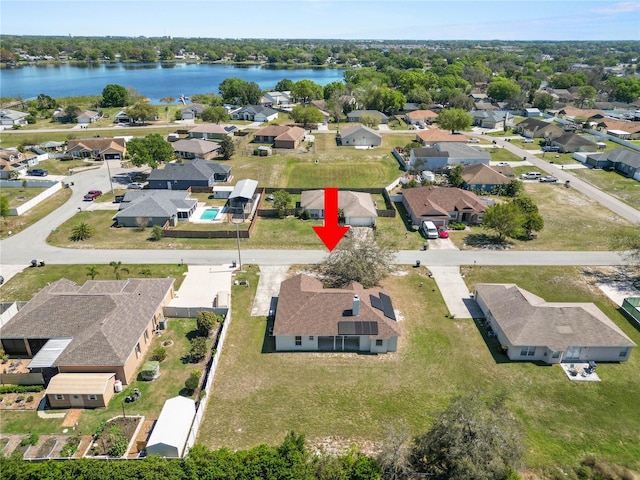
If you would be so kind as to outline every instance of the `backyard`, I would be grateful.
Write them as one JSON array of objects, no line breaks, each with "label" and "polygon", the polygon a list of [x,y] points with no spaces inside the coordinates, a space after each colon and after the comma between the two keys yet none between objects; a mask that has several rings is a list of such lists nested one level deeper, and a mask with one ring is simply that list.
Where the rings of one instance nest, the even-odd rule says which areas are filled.
[{"label": "backyard", "polygon": [[[600,365],[598,371],[603,381],[597,384],[572,384],[558,366],[545,367],[525,362],[511,362],[488,342],[486,335],[473,321],[447,318],[447,311],[435,283],[424,268],[405,268],[382,283],[399,313],[401,334],[398,352],[379,355],[362,355],[350,353],[274,353],[273,338],[266,335],[266,317],[250,317],[257,277],[250,278],[250,288],[234,289],[233,318],[198,442],[211,447],[245,448],[263,443],[277,444],[289,430],[304,433],[312,445],[332,443],[347,448],[352,445],[374,453],[388,428],[406,423],[414,435],[430,428],[433,414],[446,406],[454,395],[480,390],[506,394],[508,407],[517,417],[525,432],[527,466],[531,468],[561,464],[576,465],[585,455],[596,454],[607,460],[636,469],[640,468],[640,356],[632,355],[628,363]],[[538,267],[528,269],[488,267],[464,270],[470,289],[475,281],[518,281],[519,285],[550,301],[595,301],[636,343],[640,342],[640,335],[604,296],[585,282],[580,268]]]}]

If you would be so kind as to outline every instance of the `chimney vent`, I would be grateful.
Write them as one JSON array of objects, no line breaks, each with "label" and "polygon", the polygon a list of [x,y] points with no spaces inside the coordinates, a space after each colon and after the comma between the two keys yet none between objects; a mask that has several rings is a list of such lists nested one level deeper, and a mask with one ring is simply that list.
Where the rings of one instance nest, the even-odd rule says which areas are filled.
[{"label": "chimney vent", "polygon": [[355,316],[359,316],[360,308],[360,300],[358,295],[354,295],[353,298],[352,311],[352,315]]}]

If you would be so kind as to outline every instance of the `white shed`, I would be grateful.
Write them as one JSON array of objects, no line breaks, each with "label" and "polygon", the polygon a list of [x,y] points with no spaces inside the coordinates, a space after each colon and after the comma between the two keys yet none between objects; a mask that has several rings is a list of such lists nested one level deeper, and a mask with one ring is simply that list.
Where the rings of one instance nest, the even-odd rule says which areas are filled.
[{"label": "white shed", "polygon": [[146,446],[146,454],[174,458],[181,458],[185,452],[189,435],[196,413],[195,401],[185,397],[178,396],[170,399],[166,400],[158,419],[156,422]]}]

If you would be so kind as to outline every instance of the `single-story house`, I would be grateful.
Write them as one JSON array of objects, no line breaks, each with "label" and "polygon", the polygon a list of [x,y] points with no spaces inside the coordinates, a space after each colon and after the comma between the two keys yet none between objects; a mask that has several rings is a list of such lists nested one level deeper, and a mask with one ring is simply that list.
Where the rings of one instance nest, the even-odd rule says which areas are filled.
[{"label": "single-story house", "polygon": [[147,180],[149,189],[185,190],[192,186],[205,187],[212,187],[215,183],[229,181],[231,174],[231,167],[215,162],[199,159],[178,163],[166,163],[163,168],[153,169]]},{"label": "single-story house", "polygon": [[130,118],[127,112],[123,110],[118,111],[114,116],[114,123],[118,124],[131,123],[132,120]]},{"label": "single-story house", "polygon": [[124,159],[126,150],[126,143],[125,139],[121,137],[115,138],[89,138],[74,140],[68,140],[65,153],[76,158],[92,158],[100,160],[120,160]]},{"label": "single-story house", "polygon": [[371,147],[380,146],[382,142],[382,136],[372,129],[363,125],[358,125],[350,127],[344,128],[339,134],[340,145],[345,146],[366,146]]},{"label": "single-story house", "polygon": [[188,137],[191,139],[216,140],[221,140],[226,137],[233,137],[233,132],[236,127],[225,126],[217,124],[203,123],[193,128],[188,131]]},{"label": "single-story house", "polygon": [[583,362],[596,361],[619,362],[628,361],[632,349],[637,346],[624,332],[593,303],[547,302],[543,299],[513,284],[475,284],[475,298],[501,345],[505,347],[507,356],[512,360],[540,361],[549,364],[565,362]]},{"label": "single-story house", "polygon": [[590,121],[593,119],[599,119],[606,118],[606,114],[600,109],[583,109],[573,106],[569,105],[560,109],[556,114],[556,116],[570,120],[574,121],[577,118],[582,121]]},{"label": "single-story house", "polygon": [[244,216],[252,211],[255,201],[256,191],[258,183],[256,180],[248,179],[243,179],[238,182],[229,196],[228,207],[237,213],[241,213]]},{"label": "single-story house", "polygon": [[148,226],[164,226],[168,221],[171,226],[176,226],[179,221],[187,221],[195,211],[197,206],[197,200],[190,198],[190,193],[185,191],[159,190],[128,190],[120,203],[118,213],[113,217],[119,227],[138,227],[142,224]]},{"label": "single-story house", "polygon": [[271,125],[260,129],[254,133],[254,142],[259,143],[264,143],[273,144],[274,148],[296,149],[305,137],[305,129],[296,126],[292,127],[288,126]]},{"label": "single-story house", "polygon": [[262,105],[273,106],[288,105],[292,103],[291,92],[289,91],[269,91],[271,92],[266,92],[261,100]]},{"label": "single-story house", "polygon": [[575,95],[567,89],[548,89],[547,91],[556,101],[563,102],[573,102],[575,99]]},{"label": "single-story house", "polygon": [[469,112],[473,119],[473,125],[489,129],[500,129],[504,128],[508,113],[504,111],[497,111],[476,110]]},{"label": "single-story house", "polygon": [[242,120],[256,122],[269,122],[278,118],[278,111],[271,108],[260,105],[251,105],[239,109],[231,113],[231,118],[235,120]]},{"label": "single-story house", "polygon": [[110,373],[59,373],[51,378],[45,392],[49,404],[52,409],[69,408],[106,408],[110,400],[114,394],[114,385],[117,374],[109,372]]},{"label": "single-story house", "polygon": [[[370,227],[375,225],[377,216],[377,210],[370,193],[348,191],[338,190],[338,208],[343,210],[344,218],[345,225]],[[324,190],[306,190],[302,192],[300,206],[310,214],[311,218],[318,219],[324,219]]]},{"label": "single-story house", "polygon": [[364,289],[361,284],[354,282],[343,288],[323,288],[322,282],[316,278],[303,274],[299,274],[281,283],[273,330],[276,351],[345,351],[383,353],[396,351],[400,332],[391,299],[385,292],[379,289]]},{"label": "single-story house", "polygon": [[500,105],[489,102],[483,102],[485,101],[481,102],[475,102],[474,105],[474,109],[477,111],[496,111],[501,109]]},{"label": "single-story house", "polygon": [[541,111],[537,108],[524,108],[522,114],[525,117],[533,118],[531,117],[538,117],[542,116],[542,115]]},{"label": "single-story house", "polygon": [[414,110],[416,111],[411,111],[405,114],[405,120],[408,124],[412,125],[421,124],[431,124],[438,118],[438,114],[430,110]]},{"label": "single-story house", "polygon": [[587,156],[585,163],[590,166],[596,168],[613,168],[617,171],[640,182],[640,152],[624,148],[616,149],[601,153],[595,153]]},{"label": "single-story house", "polygon": [[360,122],[362,116],[370,116],[375,118],[378,120],[378,124],[387,124],[389,119],[385,114],[379,111],[375,110],[353,110],[347,114],[347,122]]},{"label": "single-story house", "polygon": [[90,280],[79,286],[68,279],[61,279],[44,287],[9,320],[0,329],[0,341],[5,352],[10,356],[32,359],[27,368],[51,373],[112,373],[124,384],[128,384],[135,376],[137,368],[142,364],[146,353],[152,344],[153,336],[163,318],[163,308],[174,296],[174,278],[132,278],[127,280]]},{"label": "single-story house", "polygon": [[457,188],[430,186],[423,187],[409,188],[402,190],[403,198],[402,202],[409,215],[414,226],[420,226],[423,221],[431,221],[437,226],[447,227],[450,222],[456,222],[468,224],[480,224],[487,206],[478,196],[470,191]]},{"label": "single-story house", "polygon": [[586,152],[595,152],[597,149],[597,143],[589,140],[584,137],[573,133],[566,133],[552,140],[551,145],[559,147],[561,153]]},{"label": "single-story house", "polygon": [[209,160],[218,156],[218,151],[220,148],[220,144],[213,141],[198,139],[182,139],[171,143],[172,146],[175,153],[182,158],[187,159],[198,159]]},{"label": "single-story house", "polygon": [[436,143],[430,147],[415,148],[410,151],[409,162],[412,169],[421,170],[442,171],[448,167],[459,164],[466,165],[481,163],[488,165],[491,157],[490,153],[478,147],[471,146],[461,142],[447,142],[445,143]]},{"label": "single-story house", "polygon": [[182,120],[195,120],[197,117],[198,119],[207,106],[201,104],[190,104],[181,109]]},{"label": "single-story house", "polygon": [[640,139],[640,121],[626,121],[607,118],[600,121],[597,125],[597,129],[605,132],[610,135],[627,140],[631,140]]},{"label": "single-story house", "polygon": [[465,166],[462,173],[462,177],[464,181],[462,187],[467,190],[478,190],[488,192],[490,192],[495,189],[506,185],[515,180],[506,176],[492,167],[484,164],[477,164]]},{"label": "single-story house", "polygon": [[196,413],[196,406],[194,400],[182,396],[178,396],[166,400],[159,416],[153,427],[152,431],[145,448],[147,456],[156,455],[169,458],[180,458],[188,452],[188,443],[189,435]]},{"label": "single-story house", "polygon": [[15,125],[24,126],[28,124],[26,118],[30,114],[23,112],[7,109],[0,109],[0,125],[5,126],[13,126]]},{"label": "single-story house", "polygon": [[561,136],[565,133],[561,128],[552,123],[534,118],[527,118],[514,126],[515,131],[527,138],[548,138],[553,139]]},{"label": "single-story house", "polygon": [[100,116],[99,112],[88,110],[84,110],[77,115],[76,119],[78,124],[89,124],[94,123],[99,120]]},{"label": "single-story house", "polygon": [[491,103],[492,101],[488,96],[486,93],[475,92],[471,92],[468,96],[472,99],[474,103]]},{"label": "single-story house", "polygon": [[436,128],[429,128],[431,129],[417,131],[415,141],[424,145],[432,145],[436,143],[453,142],[464,142],[468,141],[468,137],[458,133],[452,133],[449,131]]}]

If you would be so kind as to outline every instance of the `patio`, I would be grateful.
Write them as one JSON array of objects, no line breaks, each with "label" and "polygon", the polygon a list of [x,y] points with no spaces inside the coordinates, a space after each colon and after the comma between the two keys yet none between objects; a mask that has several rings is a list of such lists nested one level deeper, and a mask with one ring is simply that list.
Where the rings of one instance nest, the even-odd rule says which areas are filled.
[{"label": "patio", "polygon": [[560,363],[563,370],[569,379],[573,381],[600,382],[601,380],[596,372],[595,362],[591,363]]}]

